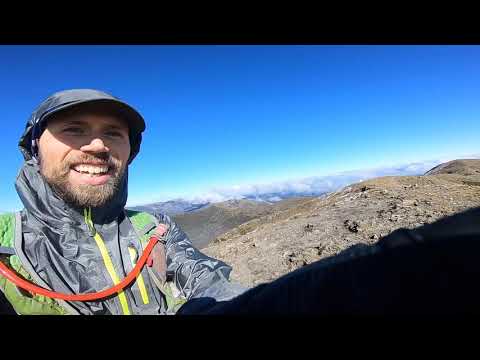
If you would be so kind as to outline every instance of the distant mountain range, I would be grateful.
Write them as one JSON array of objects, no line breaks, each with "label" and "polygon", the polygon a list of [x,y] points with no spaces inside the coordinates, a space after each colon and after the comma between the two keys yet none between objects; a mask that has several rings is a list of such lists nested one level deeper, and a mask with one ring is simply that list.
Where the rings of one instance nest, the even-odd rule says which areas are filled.
[{"label": "distant mountain range", "polygon": [[312,196],[299,196],[292,192],[283,192],[281,193],[271,193],[246,197],[242,199],[233,199],[221,202],[213,203],[206,202],[202,203],[191,202],[181,199],[174,200],[133,207],[129,207],[129,209],[140,211],[154,211],[169,215],[181,228],[189,237],[193,244],[200,249],[206,247],[213,240],[217,237],[246,222],[261,216],[269,215],[290,206],[297,205],[305,201],[312,199]]},{"label": "distant mountain range", "polygon": [[264,202],[272,204],[280,201],[293,198],[304,197],[318,197],[327,193],[319,191],[317,192],[312,191],[306,192],[296,192],[292,191],[288,192],[284,191],[282,192],[275,192],[260,194],[253,194],[245,196],[244,199],[261,202]]},{"label": "distant mountain range", "polygon": [[[128,207],[128,209],[140,211],[156,211],[173,217],[179,215],[194,212],[203,209],[214,204],[214,203],[206,201],[207,202],[198,202],[181,199],[174,199],[164,202],[159,202],[148,204]],[[283,191],[281,192],[274,192],[262,194],[250,194],[237,199],[232,199],[216,203],[216,204],[223,203],[228,203],[229,201],[242,200],[248,200],[270,204],[273,204],[280,201],[293,198],[304,197],[319,197],[327,194],[324,192],[292,192]]]},{"label": "distant mountain range", "polygon": [[128,209],[140,211],[153,211],[162,213],[170,216],[174,216],[178,214],[188,213],[197,210],[199,210],[211,204],[209,202],[197,203],[181,199],[177,199],[164,202],[160,202],[138,206],[128,207]]},{"label": "distant mountain range", "polygon": [[265,201],[257,201],[245,199],[235,200],[230,200],[223,202],[211,204],[199,210],[173,216],[174,220],[189,237],[192,242],[197,248],[201,249],[209,245],[214,239],[240,225],[251,220],[259,217],[271,215],[286,208],[298,205],[313,198],[309,197],[298,197],[281,200],[274,203],[270,203]]},{"label": "distant mountain range", "polygon": [[157,211],[172,216],[198,211],[212,204],[235,199],[242,199],[268,203],[272,204],[282,200],[298,197],[320,197],[339,190],[345,186],[369,179],[386,176],[422,175],[428,170],[434,171],[437,166],[446,166],[447,161],[430,160],[421,162],[416,162],[395,166],[348,171],[326,176],[315,176],[267,184],[247,185],[238,187],[213,190],[211,194],[204,195],[196,200],[186,199],[174,199],[167,201],[127,207],[136,210]]}]

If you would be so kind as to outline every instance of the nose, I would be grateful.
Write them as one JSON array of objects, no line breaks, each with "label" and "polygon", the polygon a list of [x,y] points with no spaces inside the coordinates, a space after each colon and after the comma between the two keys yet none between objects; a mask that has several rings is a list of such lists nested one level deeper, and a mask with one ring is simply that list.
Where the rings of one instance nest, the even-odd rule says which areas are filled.
[{"label": "nose", "polygon": [[110,150],[104,143],[102,139],[98,138],[94,138],[90,143],[91,144],[83,145],[80,149],[81,151],[95,153],[102,153],[109,152]]}]

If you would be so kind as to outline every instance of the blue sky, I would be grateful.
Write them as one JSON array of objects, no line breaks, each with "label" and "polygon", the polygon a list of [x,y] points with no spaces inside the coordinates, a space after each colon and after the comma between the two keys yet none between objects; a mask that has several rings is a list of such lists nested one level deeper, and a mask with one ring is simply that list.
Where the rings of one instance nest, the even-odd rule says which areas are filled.
[{"label": "blue sky", "polygon": [[27,119],[36,106],[51,93],[70,88],[95,88],[109,92],[136,107],[146,120],[147,128],[140,154],[130,168],[129,205],[211,193],[213,189],[231,189],[246,188],[255,184],[269,184],[360,169],[380,168],[479,153],[480,117],[480,46],[474,46],[139,46],[97,46],[0,46],[0,93],[3,114],[0,147],[4,163],[0,186],[1,210],[19,209],[22,205],[14,189],[15,178],[23,160],[16,144]]}]

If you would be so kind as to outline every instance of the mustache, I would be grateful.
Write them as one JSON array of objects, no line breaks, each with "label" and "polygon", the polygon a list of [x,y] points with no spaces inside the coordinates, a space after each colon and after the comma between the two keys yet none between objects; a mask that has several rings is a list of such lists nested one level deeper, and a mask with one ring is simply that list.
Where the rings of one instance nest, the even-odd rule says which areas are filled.
[{"label": "mustache", "polygon": [[109,154],[99,154],[97,155],[83,154],[67,161],[64,165],[65,170],[69,169],[73,166],[80,164],[88,164],[101,165],[105,165],[112,169],[118,170],[121,166],[121,161],[113,157]]}]

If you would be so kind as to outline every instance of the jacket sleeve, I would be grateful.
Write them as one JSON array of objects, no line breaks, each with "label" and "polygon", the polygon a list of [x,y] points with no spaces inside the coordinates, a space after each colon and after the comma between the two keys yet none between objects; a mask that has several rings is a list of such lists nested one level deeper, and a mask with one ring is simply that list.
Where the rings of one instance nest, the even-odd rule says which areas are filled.
[{"label": "jacket sleeve", "polygon": [[194,247],[188,237],[181,229],[169,216],[157,213],[155,215],[159,221],[168,225],[169,229],[166,236],[167,274],[172,274],[175,285],[187,299],[202,298],[210,298],[216,301],[223,301],[231,299],[243,293],[249,289],[239,284],[233,283],[229,280],[230,273],[232,268],[222,261],[212,258],[204,254]]}]

